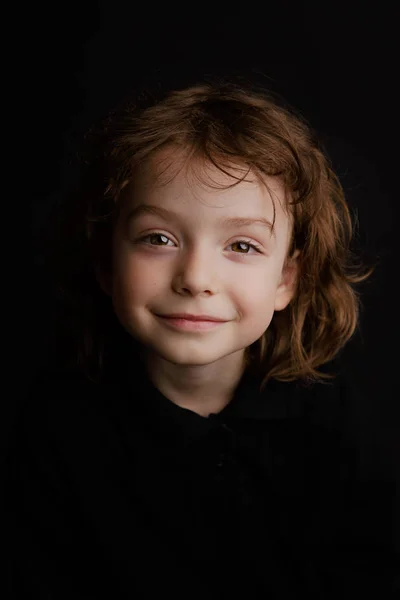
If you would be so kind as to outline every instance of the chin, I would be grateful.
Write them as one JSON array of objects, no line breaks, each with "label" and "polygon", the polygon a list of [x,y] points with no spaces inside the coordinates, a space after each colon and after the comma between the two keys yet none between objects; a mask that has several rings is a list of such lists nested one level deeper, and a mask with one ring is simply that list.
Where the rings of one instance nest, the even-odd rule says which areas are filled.
[{"label": "chin", "polygon": [[226,353],[219,354],[203,351],[189,351],[187,350],[182,352],[170,351],[152,346],[148,347],[152,353],[169,362],[176,365],[189,367],[192,366],[204,366],[215,362],[225,357]]},{"label": "chin", "polygon": [[156,353],[157,354],[170,363],[184,367],[199,366],[204,366],[212,363],[218,360],[223,357],[192,355],[183,357],[165,353]]}]

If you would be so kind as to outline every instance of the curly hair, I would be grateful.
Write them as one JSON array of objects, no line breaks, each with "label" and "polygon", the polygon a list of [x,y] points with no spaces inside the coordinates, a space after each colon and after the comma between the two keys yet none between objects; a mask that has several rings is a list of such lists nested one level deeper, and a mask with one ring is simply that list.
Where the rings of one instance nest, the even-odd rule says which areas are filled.
[{"label": "curly hair", "polygon": [[318,137],[302,115],[266,90],[219,79],[204,82],[167,92],[160,98],[147,94],[123,102],[85,136],[85,152],[81,155],[82,173],[79,182],[63,208],[48,258],[51,273],[62,302],[64,333],[56,333],[61,345],[69,346],[69,361],[83,369],[92,380],[99,380],[107,358],[131,336],[125,332],[115,316],[111,302],[100,288],[96,278],[96,270],[99,266],[106,271],[112,268],[112,236],[124,189],[134,178],[137,170],[163,148],[175,148],[185,153],[188,161],[199,158],[226,173],[231,166],[239,166],[252,171],[261,181],[264,176],[280,178],[288,192],[288,207],[293,219],[293,231],[288,256],[299,250],[299,274],[293,299],[284,310],[275,312],[269,326],[260,339],[245,350],[246,365],[263,376],[263,386],[271,377],[281,381],[301,380],[306,382],[328,379],[334,377],[316,369],[332,360],[354,334],[359,322],[360,295],[355,286],[370,276],[375,267],[366,270],[356,262],[350,246],[353,235],[353,221],[342,186]]}]

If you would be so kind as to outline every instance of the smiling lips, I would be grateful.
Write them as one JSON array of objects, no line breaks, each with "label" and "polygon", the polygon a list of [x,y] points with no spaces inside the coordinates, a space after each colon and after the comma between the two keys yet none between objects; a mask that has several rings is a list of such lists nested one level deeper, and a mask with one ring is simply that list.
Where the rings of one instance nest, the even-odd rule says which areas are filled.
[{"label": "smiling lips", "polygon": [[190,321],[200,321],[205,322],[203,321],[214,322],[225,322],[225,320],[220,318],[207,315],[193,315],[186,313],[175,313],[168,315],[157,315],[165,318],[180,319],[184,319]]},{"label": "smiling lips", "polygon": [[207,315],[190,315],[183,313],[168,315],[156,315],[167,325],[175,329],[179,329],[187,331],[205,331],[213,329],[226,322],[215,317]]}]

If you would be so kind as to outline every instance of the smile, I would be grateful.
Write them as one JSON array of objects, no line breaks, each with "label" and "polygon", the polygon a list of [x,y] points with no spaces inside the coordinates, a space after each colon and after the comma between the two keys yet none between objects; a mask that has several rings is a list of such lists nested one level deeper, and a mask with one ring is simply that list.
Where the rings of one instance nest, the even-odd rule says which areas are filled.
[{"label": "smile", "polygon": [[169,327],[186,331],[206,331],[214,329],[222,325],[227,322],[221,321],[196,321],[180,318],[176,318],[164,317],[156,316],[159,320]]}]

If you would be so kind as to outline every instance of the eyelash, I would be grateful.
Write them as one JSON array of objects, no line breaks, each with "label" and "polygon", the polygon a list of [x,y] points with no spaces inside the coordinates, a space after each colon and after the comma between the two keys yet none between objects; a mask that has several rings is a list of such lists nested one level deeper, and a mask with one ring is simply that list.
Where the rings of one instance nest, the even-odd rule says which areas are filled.
[{"label": "eyelash", "polygon": [[[250,240],[239,239],[234,241],[231,245],[234,243],[242,243],[247,245],[254,249],[256,252],[262,254],[260,247],[260,246],[250,241]],[[149,233],[138,240],[138,242],[143,242],[143,241],[151,236],[157,235],[165,237],[169,239],[165,234],[155,231]],[[250,253],[246,252],[239,252],[236,254],[242,254],[246,255]],[[154,246],[158,247],[157,246],[156,244],[148,244]],[[162,243],[160,246],[163,247]]]}]

